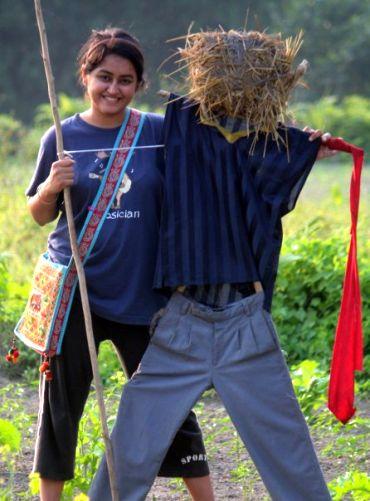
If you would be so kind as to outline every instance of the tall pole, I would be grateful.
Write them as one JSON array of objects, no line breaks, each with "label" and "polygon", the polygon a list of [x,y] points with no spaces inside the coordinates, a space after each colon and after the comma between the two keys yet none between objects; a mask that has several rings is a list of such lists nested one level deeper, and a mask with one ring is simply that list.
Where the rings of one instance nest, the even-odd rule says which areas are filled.
[{"label": "tall pole", "polygon": [[[72,252],[77,272],[84,318],[86,333],[98,403],[102,428],[102,433],[105,443],[107,463],[109,475],[111,492],[113,501],[119,501],[118,489],[115,474],[112,445],[109,437],[109,433],[103,396],[103,387],[98,368],[97,356],[93,334],[91,313],[88,300],[86,281],[84,270],[79,254],[76,233],[73,216],[70,192],[70,188],[66,187],[63,191],[68,226]],[[40,37],[42,52],[42,57],[44,65],[48,89],[49,98],[52,111],[56,135],[57,155],[60,160],[64,157],[63,139],[55,89],[54,77],[52,71],[50,59],[45,25],[40,0],[34,0],[37,21]]]}]

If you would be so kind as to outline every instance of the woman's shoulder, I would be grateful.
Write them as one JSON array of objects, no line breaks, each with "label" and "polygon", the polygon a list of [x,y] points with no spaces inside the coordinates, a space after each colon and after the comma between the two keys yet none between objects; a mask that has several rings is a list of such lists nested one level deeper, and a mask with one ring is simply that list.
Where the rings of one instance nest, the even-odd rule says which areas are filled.
[{"label": "woman's shoulder", "polygon": [[145,119],[143,127],[144,136],[148,139],[147,140],[160,142],[162,137],[164,118],[162,115],[156,113],[150,112],[145,112]]}]

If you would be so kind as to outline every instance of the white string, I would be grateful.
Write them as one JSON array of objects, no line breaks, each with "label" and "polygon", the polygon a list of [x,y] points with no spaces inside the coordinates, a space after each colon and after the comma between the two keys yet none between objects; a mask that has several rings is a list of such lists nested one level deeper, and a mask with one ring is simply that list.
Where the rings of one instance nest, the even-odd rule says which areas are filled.
[{"label": "white string", "polygon": [[107,148],[92,149],[74,150],[64,150],[65,155],[66,154],[83,153],[93,152],[106,151],[122,151],[134,149],[145,149],[158,148],[162,148],[166,145],[162,144],[157,144],[159,145],[149,145],[141,146],[129,147]]}]

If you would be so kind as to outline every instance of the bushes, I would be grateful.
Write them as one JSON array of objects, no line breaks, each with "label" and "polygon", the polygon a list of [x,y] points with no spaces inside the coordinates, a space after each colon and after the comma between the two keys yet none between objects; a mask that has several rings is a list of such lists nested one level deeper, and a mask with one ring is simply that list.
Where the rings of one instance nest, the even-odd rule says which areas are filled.
[{"label": "bushes", "polygon": [[291,374],[293,386],[299,402],[302,411],[307,421],[312,424],[318,419],[319,412],[326,402],[326,390],[328,382],[328,376],[327,372],[321,369],[317,361],[313,360],[304,360],[299,364],[291,367]]},{"label": "bushes", "polygon": [[[325,218],[313,220],[295,234],[285,240],[280,265],[273,306],[273,314],[280,334],[282,346],[287,352],[290,363],[310,358],[328,362],[330,359],[340,302],[347,250],[348,240],[347,230],[330,231],[325,238],[325,232],[320,233],[320,228],[326,228]],[[370,246],[368,241],[367,246],[361,245],[360,259],[361,263],[361,283],[363,302],[364,333],[368,333],[370,326]],[[365,337],[365,353],[370,349],[370,339]]]},{"label": "bushes", "polygon": [[[26,129],[21,122],[17,120],[10,115],[0,114],[0,153],[3,159],[9,157],[16,156],[23,161],[35,161],[40,143],[40,139],[45,131],[54,124],[49,103],[39,105],[36,109],[32,126]],[[61,119],[65,118],[83,110],[87,106],[83,99],[73,98],[61,93],[58,97],[59,105],[59,111]]]},{"label": "bushes", "polygon": [[8,271],[7,262],[8,255],[0,254],[0,323],[3,321],[13,323],[17,320],[23,308],[24,303],[27,298],[28,289],[12,281]]},{"label": "bushes", "polygon": [[7,296],[7,292],[8,274],[5,263],[5,258],[4,256],[0,254],[0,317],[3,318],[5,313],[4,302]]},{"label": "bushes", "polygon": [[370,499],[370,477],[367,473],[356,470],[354,471],[349,471],[332,481],[329,485],[331,489],[334,501],[339,501],[350,498],[347,496],[351,494],[351,499],[354,501],[365,501]]},{"label": "bushes", "polygon": [[0,114],[0,154],[3,161],[10,156],[14,156],[19,151],[20,145],[21,140],[25,132],[22,123],[17,120],[10,115]]},{"label": "bushes", "polygon": [[[35,161],[39,147],[40,139],[46,130],[53,125],[53,120],[49,102],[39,105],[36,109],[32,127],[29,128],[22,143],[22,149],[21,153],[23,161]],[[73,98],[61,93],[58,97],[58,107],[61,120],[81,111],[86,108],[86,104],[83,99]]]},{"label": "bushes", "polygon": [[0,419],[0,462],[7,464],[7,470],[6,475],[0,477],[0,499],[6,500],[8,499],[12,499],[12,494],[14,490],[16,466],[15,455],[21,450],[21,433],[11,421],[3,419]]},{"label": "bushes", "polygon": [[24,347],[20,341],[17,341],[17,345],[20,349],[21,356],[16,366],[5,361],[5,355],[9,348],[12,340],[14,327],[19,319],[26,303],[28,292],[28,285],[22,285],[12,281],[7,268],[7,256],[0,255],[0,371],[8,376],[13,378],[25,373],[25,371],[29,371],[32,379],[37,377],[37,370],[39,357],[36,353],[29,349]]},{"label": "bushes", "polygon": [[298,103],[293,109],[299,122],[304,125],[309,125],[312,127],[330,131],[333,135],[342,137],[346,140],[355,144],[358,146],[370,151],[370,98],[354,95],[345,97],[342,101],[335,97],[324,97],[314,103]]}]

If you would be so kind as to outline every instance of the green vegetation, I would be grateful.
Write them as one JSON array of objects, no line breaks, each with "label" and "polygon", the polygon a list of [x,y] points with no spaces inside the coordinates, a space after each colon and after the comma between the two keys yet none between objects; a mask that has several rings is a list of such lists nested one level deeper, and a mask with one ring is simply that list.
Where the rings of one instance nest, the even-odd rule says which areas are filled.
[{"label": "green vegetation", "polygon": [[9,452],[18,452],[20,448],[21,437],[20,433],[13,423],[7,420],[0,419],[0,447],[3,454],[4,452],[4,448],[7,448]]},{"label": "green vegetation", "polygon": [[[320,216],[307,221],[304,227],[286,239],[284,247],[284,253],[281,260],[274,304],[274,318],[282,335],[282,343],[289,355],[289,361],[301,360],[307,357],[324,360],[329,360],[338,312],[338,306],[340,302],[343,274],[346,260],[348,240],[348,230],[345,226],[328,230],[328,217]],[[361,265],[361,285],[363,297],[364,325],[365,332],[368,332],[370,325],[370,245],[364,234],[359,246],[359,258]],[[365,350],[369,353],[370,339],[366,339]]]},{"label": "green vegetation", "polygon": [[[174,70],[174,63],[167,63],[158,71],[160,65],[184,41],[178,40],[169,44],[166,41],[186,34],[190,25],[194,23],[192,30],[214,28],[221,25],[226,29],[243,27],[248,12],[248,29],[263,29],[268,28],[269,32],[281,32],[287,36],[293,35],[303,28],[305,41],[298,62],[304,58],[310,62],[310,68],[306,78],[310,88],[298,92],[299,100],[314,100],[326,95],[344,96],[348,94],[370,95],[369,40],[370,8],[369,2],[354,0],[255,0],[226,2],[222,0],[162,0],[159,7],[154,8],[151,0],[126,0],[123,10],[120,0],[91,0],[87,2],[48,0],[44,6],[45,21],[49,38],[50,50],[58,91],[79,97],[82,92],[77,83],[75,62],[78,51],[92,28],[99,29],[109,24],[121,26],[139,38],[144,48],[147,72],[150,86],[148,91],[142,94],[141,101],[156,107],[161,101],[156,94],[160,88],[175,89],[174,81],[163,76]],[[2,55],[0,66],[2,88],[7,90],[0,94],[0,113],[14,112],[16,117],[31,123],[33,111],[32,107],[45,101],[47,94],[39,48],[39,41],[36,27],[33,2],[1,0],[1,28]]]},{"label": "green vegetation", "polygon": [[357,95],[351,95],[345,97],[341,100],[333,96],[329,97],[325,97],[313,103],[298,103],[293,108],[300,123],[324,130],[330,131],[335,135],[341,137],[350,142],[368,151],[370,150],[370,99]]},{"label": "green vegetation", "polygon": [[363,472],[357,471],[351,471],[339,477],[336,481],[331,483],[331,486],[333,494],[333,501],[339,501],[343,499],[348,499],[347,495],[352,494],[351,498],[355,501],[366,501],[370,499],[370,476]]},{"label": "green vegetation", "polygon": [[11,116],[12,115],[0,114],[0,153],[3,158],[7,158],[16,155],[19,143],[21,141],[24,130],[22,123]]}]

